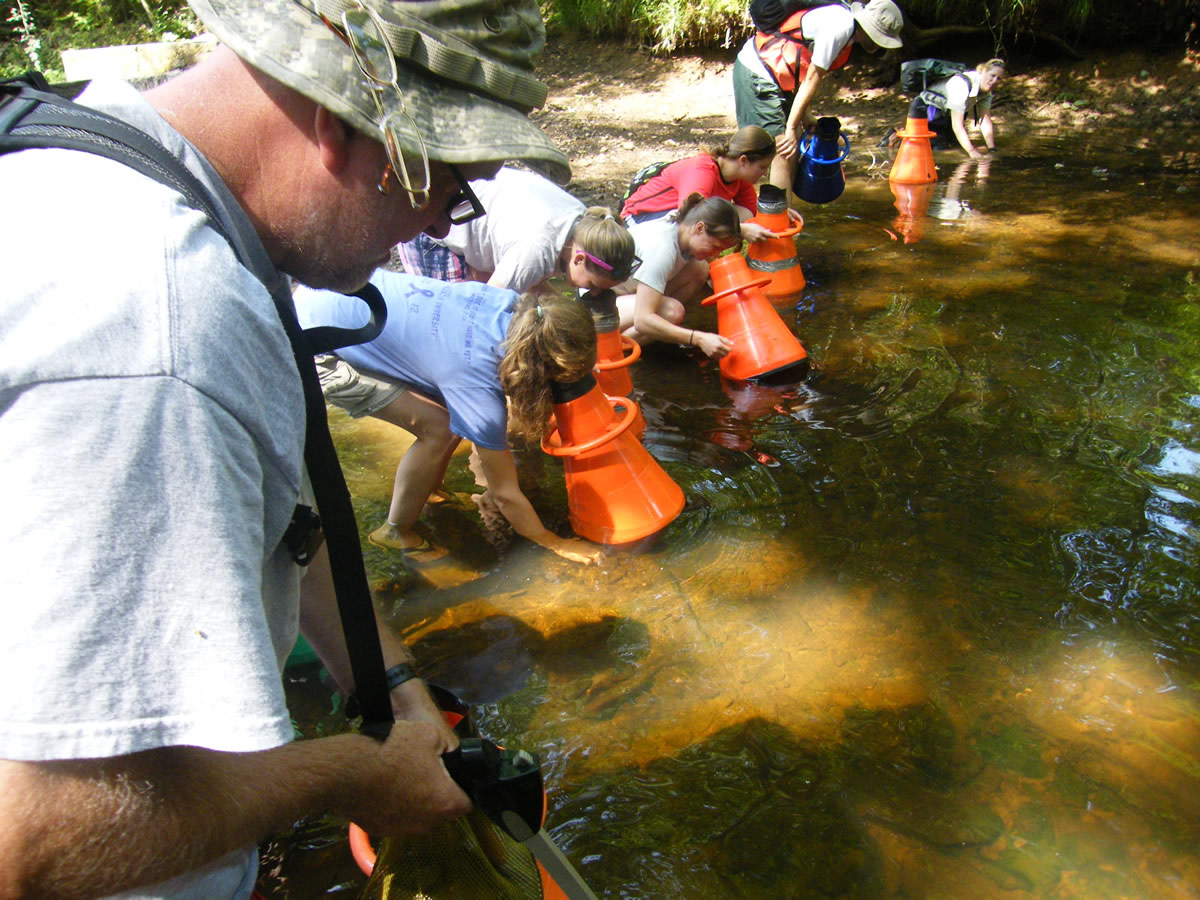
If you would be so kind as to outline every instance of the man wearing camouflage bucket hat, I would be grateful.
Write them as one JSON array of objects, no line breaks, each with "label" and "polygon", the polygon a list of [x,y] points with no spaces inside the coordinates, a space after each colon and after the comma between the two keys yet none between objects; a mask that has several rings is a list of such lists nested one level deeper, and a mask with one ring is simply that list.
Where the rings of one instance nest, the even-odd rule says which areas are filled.
[{"label": "man wearing camouflage bucket hat", "polygon": [[[270,293],[287,298],[290,277],[315,287],[355,290],[397,243],[483,213],[467,185],[515,157],[562,182],[570,176],[566,159],[525,116],[546,97],[530,66],[545,37],[535,0],[191,0],[200,19],[222,42],[202,63],[143,95],[121,81],[93,82],[78,101],[122,120],[159,142],[205,186],[232,245],[174,190],[112,158],[61,148],[0,154],[0,184],[9,214],[0,218],[7,287],[0,294],[0,468],[5,472],[6,514],[0,527],[0,677],[13,686],[0,720],[0,896],[246,898],[256,882],[258,842],[302,818],[332,813],[353,819],[377,837],[419,831],[466,813],[470,805],[440,763],[453,741],[419,679],[389,678],[397,722],[386,742],[351,733],[295,742],[279,674],[300,627],[343,690],[353,687],[322,550],[304,576],[281,539],[307,487],[302,461],[305,413],[296,365]],[[402,643],[382,629],[385,664],[408,659]]]}]

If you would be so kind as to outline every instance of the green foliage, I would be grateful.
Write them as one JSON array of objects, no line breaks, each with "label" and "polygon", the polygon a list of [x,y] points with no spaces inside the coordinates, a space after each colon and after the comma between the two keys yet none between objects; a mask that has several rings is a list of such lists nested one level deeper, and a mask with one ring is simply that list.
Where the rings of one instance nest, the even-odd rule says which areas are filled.
[{"label": "green foliage", "polygon": [[691,0],[543,0],[542,9],[549,29],[553,32],[609,38],[626,38],[663,51],[700,47],[727,46],[749,33],[748,0],[704,0],[698,3]]},{"label": "green foliage", "polygon": [[12,77],[31,69],[42,70],[52,81],[64,78],[60,54],[63,50],[157,41],[172,34],[181,38],[194,36],[199,25],[184,0],[59,0],[0,0],[0,78]]},{"label": "green foliage", "polygon": [[[1067,42],[1102,45],[1117,42],[1178,42],[1200,38],[1198,0],[1144,0],[1137,15],[1131,15],[1128,0],[900,0],[907,18],[917,26],[963,25],[989,30],[996,47],[1011,47],[1036,35],[1051,34]],[[185,0],[35,0],[0,0],[0,77],[8,77],[38,67],[53,79],[62,77],[61,50],[160,40],[169,33],[188,38],[200,29]],[[599,39],[627,39],[663,51],[734,45],[750,33],[747,0],[542,0],[542,12],[551,31]]]},{"label": "green foliage", "polygon": [[569,34],[592,35],[599,38],[626,35],[630,30],[629,24],[640,14],[641,0],[546,0],[542,4],[542,12],[549,30]]},{"label": "green foliage", "polygon": [[653,46],[657,49],[668,51],[694,46],[728,45],[749,32],[746,0],[710,0],[698,3],[691,0],[644,0],[644,15],[651,28]]},{"label": "green foliage", "polygon": [[[1106,46],[1121,43],[1160,44],[1200,39],[1200,4],[1195,0],[1143,0],[1136,15],[1127,0],[899,0],[907,19],[915,26],[926,29],[946,25],[967,26],[988,34],[997,48],[1010,48],[1048,36],[1073,45]],[[749,34],[748,0],[542,0],[543,13],[551,30],[586,37],[628,39],[663,51],[732,45]]]}]

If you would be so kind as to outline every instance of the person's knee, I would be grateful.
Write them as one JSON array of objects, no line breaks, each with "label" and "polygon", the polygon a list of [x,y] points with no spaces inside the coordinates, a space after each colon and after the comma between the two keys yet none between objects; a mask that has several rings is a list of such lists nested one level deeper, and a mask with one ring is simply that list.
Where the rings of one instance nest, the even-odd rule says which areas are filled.
[{"label": "person's knee", "polygon": [[674,325],[681,325],[683,321],[685,313],[685,309],[684,304],[672,297],[664,297],[658,313],[670,323]]},{"label": "person's knee", "polygon": [[448,424],[434,423],[423,423],[414,434],[419,445],[431,455],[442,456],[447,454],[453,450],[459,439],[449,431]]},{"label": "person's knee", "polygon": [[633,327],[636,313],[636,294],[626,294],[617,296],[616,301],[619,317],[619,327],[622,332]]}]

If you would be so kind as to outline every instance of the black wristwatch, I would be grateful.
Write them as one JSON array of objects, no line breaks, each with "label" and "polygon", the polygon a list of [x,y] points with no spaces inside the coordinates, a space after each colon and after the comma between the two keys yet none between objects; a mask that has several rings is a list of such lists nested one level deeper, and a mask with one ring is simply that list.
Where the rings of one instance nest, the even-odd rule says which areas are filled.
[{"label": "black wristwatch", "polygon": [[387,687],[389,691],[416,677],[416,673],[412,666],[408,663],[398,663],[387,670],[385,674]]},{"label": "black wristwatch", "polygon": [[[393,689],[417,677],[415,670],[409,663],[399,663],[389,668],[385,674],[387,688],[389,692]],[[356,697],[352,695],[346,698],[344,710],[347,718],[353,719],[361,715],[361,707]]]}]

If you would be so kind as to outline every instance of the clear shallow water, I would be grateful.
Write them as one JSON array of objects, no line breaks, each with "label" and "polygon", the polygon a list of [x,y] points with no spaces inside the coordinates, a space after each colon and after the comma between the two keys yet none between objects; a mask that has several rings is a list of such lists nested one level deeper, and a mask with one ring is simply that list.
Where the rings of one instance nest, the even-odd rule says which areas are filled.
[{"label": "clear shallow water", "polygon": [[[425,521],[456,558],[409,581],[395,559],[371,547],[366,555],[382,602],[430,675],[476,705],[485,735],[541,754],[551,800],[547,828],[599,895],[610,898],[949,897],[1191,897],[1200,894],[1200,615],[1195,565],[1200,514],[1200,294],[1196,207],[1200,174],[1133,148],[1081,148],[1076,140],[1010,139],[985,175],[945,153],[926,217],[902,218],[886,178],[871,178],[868,153],[856,154],[845,195],[829,207],[807,207],[798,249],[809,284],[804,295],[777,306],[815,360],[804,384],[778,389],[723,382],[715,364],[677,348],[650,347],[633,372],[649,449],[686,491],[689,507],[656,541],[634,553],[614,551],[601,569],[578,567],[489,531],[472,512],[438,508]],[[270,896],[310,897],[360,887],[340,823],[313,822],[267,846],[261,889]],[[397,432],[334,417],[364,530],[383,515],[398,452]],[[290,692],[299,728],[308,735],[342,727],[314,672],[298,670]],[[565,495],[557,462],[528,453],[529,495],[551,527],[566,529]],[[451,464],[451,487],[474,489],[462,457]],[[711,307],[689,320],[715,328]]]}]

